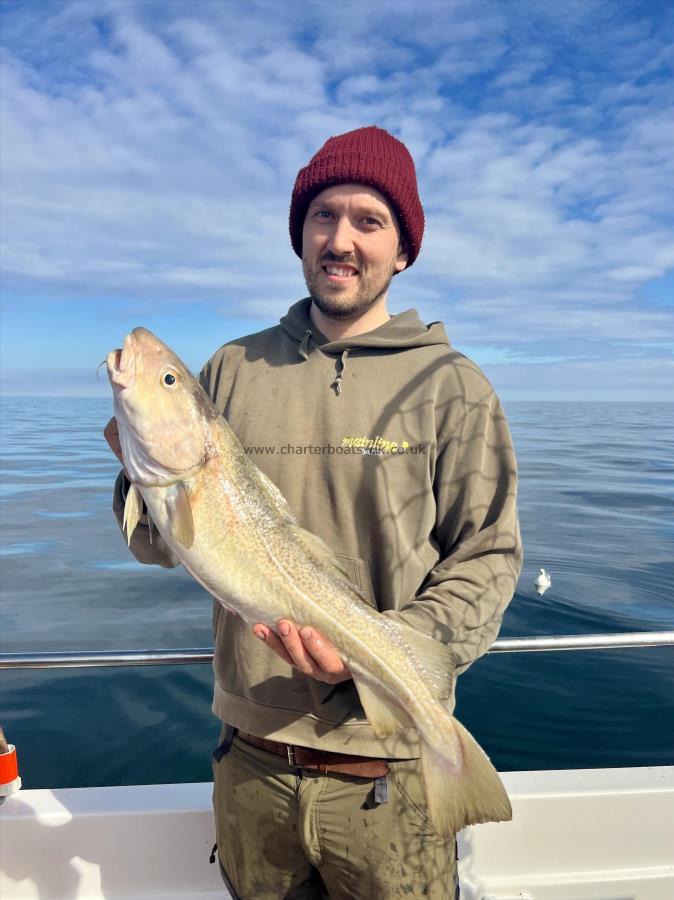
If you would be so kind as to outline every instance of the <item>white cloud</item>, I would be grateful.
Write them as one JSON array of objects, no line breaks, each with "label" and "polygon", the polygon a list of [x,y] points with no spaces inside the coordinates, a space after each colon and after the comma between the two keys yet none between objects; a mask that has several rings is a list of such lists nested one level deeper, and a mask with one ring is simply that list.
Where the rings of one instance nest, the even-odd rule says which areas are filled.
[{"label": "white cloud", "polygon": [[[611,3],[535,4],[525,20],[515,7],[486,2],[419,5],[235,3],[124,3],[91,0],[48,7],[38,16],[30,6],[19,8],[8,20],[2,67],[3,267],[9,295],[133,296],[174,302],[199,298],[262,317],[295,298],[299,268],[287,239],[287,209],[294,175],[329,135],[374,122],[399,133],[415,156],[428,221],[424,249],[413,272],[396,281],[394,295],[459,324],[467,340],[484,342],[485,329],[503,341],[554,338],[572,356],[577,338],[651,340],[674,326],[671,309],[646,305],[638,291],[673,268],[674,91],[663,74],[673,61],[668,35],[647,20],[616,21]],[[608,51],[599,59],[589,52],[602,38]]]}]

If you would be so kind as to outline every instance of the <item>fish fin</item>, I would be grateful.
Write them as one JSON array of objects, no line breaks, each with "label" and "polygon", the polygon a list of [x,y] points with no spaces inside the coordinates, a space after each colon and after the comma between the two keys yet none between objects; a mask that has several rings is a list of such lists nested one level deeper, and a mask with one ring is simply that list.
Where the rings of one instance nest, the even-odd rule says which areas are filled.
[{"label": "fish fin", "polygon": [[256,473],[263,486],[270,496],[271,501],[277,512],[284,517],[296,522],[296,518],[287,501],[279,489],[267,475],[258,469]]},{"label": "fish fin", "polygon": [[294,515],[290,512],[293,518],[289,526],[290,535],[299,542],[305,552],[309,554],[323,571],[337,580],[342,584],[347,584],[353,596],[369,607],[373,605],[367,598],[360,586],[355,584],[350,574],[330,547],[318,536],[300,527],[295,520]]},{"label": "fish fin", "polygon": [[126,495],[123,516],[123,530],[126,532],[127,542],[130,545],[132,535],[140,519],[143,505],[143,499],[137,486],[133,483],[131,483]]},{"label": "fish fin", "polygon": [[352,673],[362,706],[369,722],[377,738],[385,738],[405,728],[412,726],[412,722],[403,711],[388,699],[378,695],[361,677]]},{"label": "fish fin", "polygon": [[457,741],[458,759],[449,765],[446,755],[439,754],[422,739],[421,744],[421,760],[429,815],[438,834],[445,837],[453,836],[466,826],[487,822],[509,821],[512,817],[512,810],[507,793],[499,776],[488,757],[470,734],[456,719],[452,719]]},{"label": "fish fin", "polygon": [[175,540],[188,549],[193,546],[195,533],[193,516],[187,491],[183,482],[175,484],[172,491],[167,494],[166,505],[170,530]]},{"label": "fish fin", "polygon": [[316,561],[327,571],[342,582],[346,581],[353,589],[356,594],[367,604],[367,601],[358,587],[354,585],[345,569],[341,566],[335,554],[325,542],[318,536],[304,529],[297,527],[294,532],[306,550],[315,557]]},{"label": "fish fin", "polygon": [[456,678],[456,661],[454,653],[448,646],[433,638],[392,617],[386,616],[388,626],[393,628],[408,647],[418,666],[423,679],[430,688],[436,699],[442,701],[447,711],[451,713],[454,703],[454,690]]}]

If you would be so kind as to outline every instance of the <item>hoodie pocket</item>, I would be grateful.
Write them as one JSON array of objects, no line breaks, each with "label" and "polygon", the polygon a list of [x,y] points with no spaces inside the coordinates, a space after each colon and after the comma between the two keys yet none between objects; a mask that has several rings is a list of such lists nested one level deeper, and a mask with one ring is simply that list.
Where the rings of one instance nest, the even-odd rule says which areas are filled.
[{"label": "hoodie pocket", "polygon": [[338,555],[337,558],[341,567],[356,586],[359,587],[368,604],[375,608],[378,608],[376,603],[368,559],[356,558]]}]

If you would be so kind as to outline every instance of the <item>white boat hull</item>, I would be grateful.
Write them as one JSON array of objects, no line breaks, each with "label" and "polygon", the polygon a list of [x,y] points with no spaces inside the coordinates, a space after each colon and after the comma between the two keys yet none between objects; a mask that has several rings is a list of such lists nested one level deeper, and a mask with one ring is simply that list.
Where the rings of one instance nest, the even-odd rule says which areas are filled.
[{"label": "white boat hull", "polygon": [[[513,802],[513,822],[470,827],[458,836],[462,900],[670,900],[674,897],[674,767],[505,773],[502,777]],[[214,839],[210,783],[21,791],[0,806],[0,898],[6,900],[138,900],[160,896],[169,900],[222,900],[226,895],[216,866],[207,862]]]}]

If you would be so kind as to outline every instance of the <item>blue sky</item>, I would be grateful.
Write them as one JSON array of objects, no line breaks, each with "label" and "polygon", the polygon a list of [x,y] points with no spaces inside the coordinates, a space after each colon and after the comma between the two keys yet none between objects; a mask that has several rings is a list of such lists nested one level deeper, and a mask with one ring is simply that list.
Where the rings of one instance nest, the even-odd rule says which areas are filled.
[{"label": "blue sky", "polygon": [[380,124],[405,141],[415,158],[427,223],[422,253],[412,269],[395,279],[389,299],[393,313],[415,306],[426,321],[443,319],[452,343],[480,363],[504,399],[672,399],[674,395],[674,7],[673,3],[588,0],[497,2],[287,2],[92,0],[52,2],[5,0],[1,5],[1,339],[2,389],[5,393],[107,395],[107,379],[96,381],[96,365],[139,323],[158,333],[195,369],[224,341],[272,325],[305,292],[300,263],[290,248],[286,224],[290,194],[297,171],[329,136],[366,124]]}]

